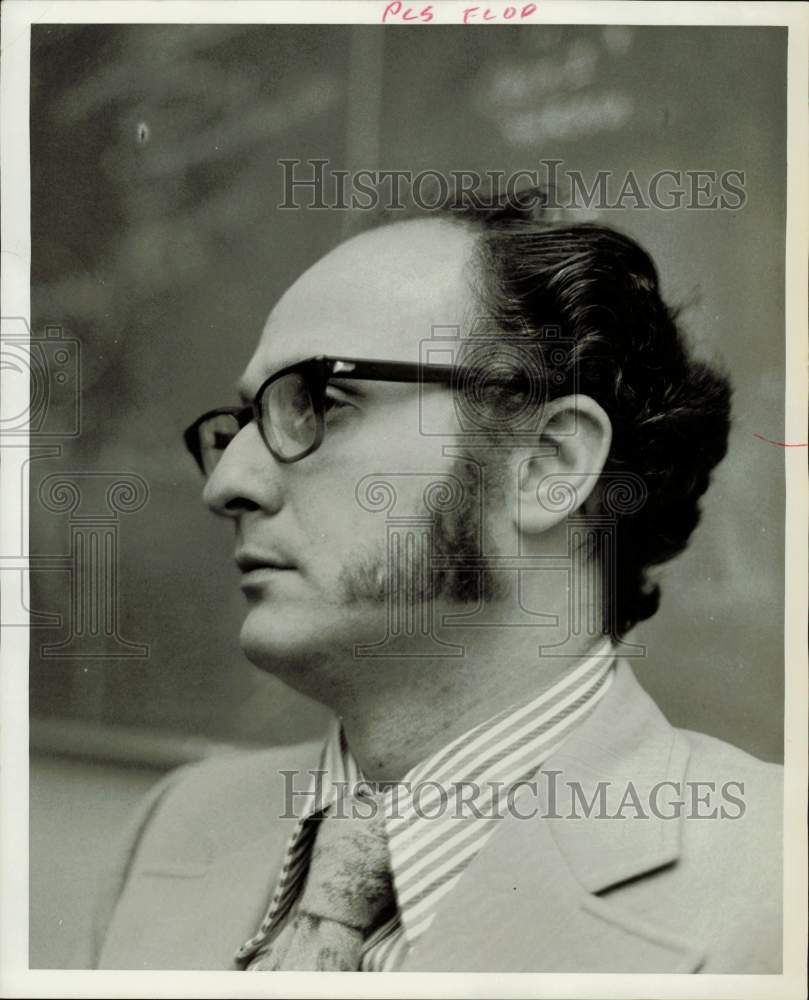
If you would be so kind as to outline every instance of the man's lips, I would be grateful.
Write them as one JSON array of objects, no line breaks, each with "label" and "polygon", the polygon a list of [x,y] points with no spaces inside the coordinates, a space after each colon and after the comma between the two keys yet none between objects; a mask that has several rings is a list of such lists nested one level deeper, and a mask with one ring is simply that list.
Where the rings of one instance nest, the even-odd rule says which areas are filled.
[{"label": "man's lips", "polygon": [[241,550],[236,555],[236,562],[241,572],[240,588],[247,594],[252,593],[264,594],[267,586],[273,587],[281,579],[296,569],[278,553]]},{"label": "man's lips", "polygon": [[279,555],[268,553],[262,553],[247,551],[238,551],[235,558],[237,565],[242,574],[247,574],[262,570],[273,570],[277,571],[290,570],[296,568]]}]

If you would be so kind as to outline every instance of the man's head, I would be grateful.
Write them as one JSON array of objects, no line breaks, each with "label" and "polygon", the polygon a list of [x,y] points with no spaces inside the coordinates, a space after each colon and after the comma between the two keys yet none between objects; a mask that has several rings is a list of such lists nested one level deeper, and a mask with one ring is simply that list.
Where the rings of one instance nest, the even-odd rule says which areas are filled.
[{"label": "man's head", "polygon": [[[479,555],[559,549],[564,517],[542,498],[543,483],[567,476],[576,486],[576,502],[565,513],[598,508],[600,474],[605,470],[632,472],[646,483],[647,503],[620,523],[616,587],[606,620],[616,634],[655,611],[658,593],[646,587],[645,569],[681,551],[698,518],[697,500],[706,487],[709,471],[725,450],[728,401],[727,384],[687,358],[673,319],[659,297],[653,264],[635,243],[607,229],[589,226],[554,227],[517,198],[501,206],[456,205],[426,218],[380,226],[342,244],[304,273],[274,308],[242,380],[243,395],[250,400],[271,374],[298,360],[321,355],[418,363],[422,344],[438,326],[460,331],[456,362],[463,364],[475,342],[469,335],[484,317],[488,340],[512,345],[500,358],[492,351],[493,369],[506,356],[513,376],[515,342],[533,386],[533,446],[510,447],[514,413],[525,414],[525,386],[504,387],[495,376],[479,396],[438,383],[334,380],[326,391],[325,439],[317,451],[289,465],[272,457],[254,422],[246,425],[226,449],[206,486],[205,499],[215,511],[234,519],[241,564],[274,563],[283,568],[250,571],[242,577],[249,606],[241,640],[249,657],[260,664],[319,662],[351,653],[355,644],[376,641],[386,627],[386,595],[392,586],[410,587],[413,602],[431,600],[450,608],[485,593],[494,599],[507,589],[505,573],[449,571],[417,579],[398,570],[384,515],[370,513],[357,491],[376,473],[396,495],[391,515],[420,522],[431,519],[438,554]],[[460,486],[460,502],[437,512],[425,503],[425,485],[442,480]],[[549,329],[574,346],[562,356],[552,349]],[[469,435],[470,404],[490,417]]]},{"label": "man's head", "polygon": [[[235,520],[236,553],[243,570],[253,563],[275,563],[288,569],[244,572],[242,579],[249,608],[240,639],[249,657],[259,664],[295,668],[295,680],[301,680],[300,658],[319,661],[325,654],[350,652],[354,643],[376,641],[385,624],[385,575],[387,555],[385,517],[365,510],[356,497],[358,483],[371,474],[397,473],[398,505],[409,514],[424,513],[420,499],[425,474],[450,470],[435,448],[426,451],[419,433],[419,405],[430,410],[432,420],[450,427],[453,408],[451,392],[439,385],[420,391],[418,383],[369,382],[342,378],[326,389],[325,439],[319,450],[297,462],[285,464],[271,456],[254,421],[230,443],[205,487],[205,500],[214,510]],[[300,277],[274,308],[240,383],[244,397],[251,400],[267,377],[295,361],[322,355],[407,362],[418,361],[418,341],[438,315],[448,323],[463,323],[469,297],[465,275],[472,239],[465,230],[450,223],[412,222],[405,226],[380,229],[339,246]]]}]

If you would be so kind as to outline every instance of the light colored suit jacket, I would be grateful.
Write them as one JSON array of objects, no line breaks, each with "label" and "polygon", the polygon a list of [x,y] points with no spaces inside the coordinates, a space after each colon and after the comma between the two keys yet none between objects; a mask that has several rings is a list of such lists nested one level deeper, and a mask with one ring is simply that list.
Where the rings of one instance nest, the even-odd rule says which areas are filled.
[{"label": "light colored suit jacket", "polygon": [[[400,971],[746,973],[781,972],[782,771],[714,738],[672,728],[623,662],[609,691],[597,708],[543,766],[543,772],[555,771],[557,790],[577,781],[590,801],[601,782],[607,781],[607,815],[571,818],[569,796],[530,819],[507,815],[449,895],[443,899],[433,923],[411,951]],[[255,932],[271,897],[294,820],[279,818],[285,811],[283,770],[301,770],[295,788],[306,787],[306,769],[317,768],[319,745],[308,744],[230,756],[179,769],[158,784],[136,816],[100,895],[95,933],[82,963],[89,967],[139,969],[235,969],[235,949]],[[663,782],[657,810],[665,817],[675,814],[665,795],[687,803],[679,818],[659,818],[648,808],[650,789]],[[648,819],[631,806],[615,817],[628,782],[632,783]],[[727,781],[741,784],[728,786],[742,807],[719,795]]]}]

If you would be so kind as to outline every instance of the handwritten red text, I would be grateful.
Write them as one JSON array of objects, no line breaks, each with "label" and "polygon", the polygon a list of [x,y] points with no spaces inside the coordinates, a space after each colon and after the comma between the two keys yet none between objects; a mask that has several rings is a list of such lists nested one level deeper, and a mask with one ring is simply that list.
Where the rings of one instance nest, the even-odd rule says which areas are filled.
[{"label": "handwritten red text", "polygon": [[388,3],[385,8],[382,17],[382,23],[389,21],[413,22],[430,23],[434,18],[433,8],[431,4],[418,8],[410,6],[406,6],[399,0],[393,0],[393,2]]},{"label": "handwritten red text", "polygon": [[[525,3],[521,5],[468,6],[461,11],[461,19],[463,24],[491,22],[518,22],[531,18],[538,10],[538,3]],[[401,0],[392,0],[384,6],[381,23],[430,23],[438,19],[433,4],[411,6],[406,4]]]},{"label": "handwritten red text", "polygon": [[464,9],[463,14],[463,23],[466,24],[478,21],[512,21],[525,20],[537,12],[537,4],[529,3],[521,6],[508,5],[504,7],[485,7],[471,6]]}]

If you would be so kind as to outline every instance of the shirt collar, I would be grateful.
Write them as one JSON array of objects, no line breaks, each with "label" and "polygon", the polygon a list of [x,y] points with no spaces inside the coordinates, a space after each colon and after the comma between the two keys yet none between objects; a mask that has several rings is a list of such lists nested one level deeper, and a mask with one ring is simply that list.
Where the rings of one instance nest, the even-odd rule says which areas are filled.
[{"label": "shirt collar", "polygon": [[[609,638],[597,646],[580,664],[530,701],[511,706],[465,732],[410,769],[401,782],[386,795],[386,820],[394,881],[403,927],[411,946],[427,929],[443,896],[449,892],[503,817],[509,790],[532,775],[560,746],[599,702],[612,681],[615,654]],[[322,774],[321,795],[310,801],[306,814],[310,816],[365,780],[360,767],[352,754],[339,720],[335,720],[326,738],[320,764]]]}]

